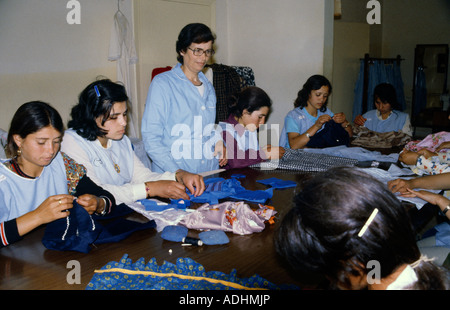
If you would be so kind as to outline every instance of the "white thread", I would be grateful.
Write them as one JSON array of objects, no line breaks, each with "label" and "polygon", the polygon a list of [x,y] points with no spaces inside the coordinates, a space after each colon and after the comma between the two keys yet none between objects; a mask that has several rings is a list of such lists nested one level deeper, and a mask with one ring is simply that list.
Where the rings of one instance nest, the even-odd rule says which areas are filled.
[{"label": "white thread", "polygon": [[68,231],[70,224],[69,216],[67,216],[66,219],[66,229],[62,237],[62,240],[65,240],[65,237]]}]

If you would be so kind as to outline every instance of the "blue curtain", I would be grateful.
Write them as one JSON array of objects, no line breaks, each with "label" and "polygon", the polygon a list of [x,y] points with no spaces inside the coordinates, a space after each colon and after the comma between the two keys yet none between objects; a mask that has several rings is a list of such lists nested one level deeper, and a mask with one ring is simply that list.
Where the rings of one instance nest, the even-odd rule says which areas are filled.
[{"label": "blue curtain", "polygon": [[[375,108],[373,97],[373,91],[376,86],[381,83],[390,83],[395,87],[398,101],[399,103],[399,110],[403,111],[406,106],[400,67],[400,65],[395,61],[386,62],[382,60],[372,60],[368,70],[368,85],[367,94],[368,92],[367,103],[365,108],[366,112]],[[363,108],[363,98],[364,76],[364,60],[360,60],[360,69],[354,91],[355,96],[354,97],[353,111],[352,119],[354,119],[357,115],[362,114]]]},{"label": "blue curtain", "polygon": [[427,90],[426,89],[426,81],[425,74],[423,68],[424,67],[418,67],[416,72],[415,81],[415,94],[414,107],[413,112],[414,110],[414,115],[418,115],[421,110],[425,109],[426,105]]}]

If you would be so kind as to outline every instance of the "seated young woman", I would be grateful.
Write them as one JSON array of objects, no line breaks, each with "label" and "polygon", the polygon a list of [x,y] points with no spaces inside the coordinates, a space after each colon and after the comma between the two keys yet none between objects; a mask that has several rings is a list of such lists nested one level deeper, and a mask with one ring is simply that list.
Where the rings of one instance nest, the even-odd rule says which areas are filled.
[{"label": "seated young woman", "polygon": [[448,271],[436,265],[427,258],[421,255],[406,209],[386,185],[370,176],[361,169],[349,167],[332,168],[313,177],[305,183],[300,193],[295,197],[294,206],[284,217],[275,238],[276,251],[295,269],[308,274],[314,273],[326,277],[329,281],[331,287],[341,289],[400,290],[405,289],[436,289],[445,290],[450,288]]},{"label": "seated young woman", "polygon": [[246,167],[266,160],[282,158],[285,148],[268,145],[260,147],[258,136],[258,130],[260,125],[264,124],[271,108],[271,100],[265,91],[256,86],[252,86],[245,89],[232,98],[232,102],[229,107],[230,114],[228,119],[224,122],[218,123],[222,128],[222,135],[226,145],[228,161],[225,169]]},{"label": "seated young woman", "polygon": [[437,132],[429,135],[422,140],[409,142],[399,154],[399,161],[409,166],[413,172],[419,175],[428,174],[432,175],[450,172],[450,132]]},{"label": "seated young woman", "polygon": [[367,112],[363,115],[359,115],[355,117],[354,122],[355,126],[364,126],[369,130],[381,133],[396,131],[400,131],[412,137],[412,128],[408,114],[398,110],[398,102],[395,89],[391,84],[385,83],[381,83],[376,86],[374,90],[374,95],[373,95],[376,108]]},{"label": "seated young woman", "polygon": [[141,199],[152,197],[179,199],[189,199],[186,188],[195,196],[201,195],[205,188],[203,178],[199,175],[190,173],[181,169],[175,172],[156,173],[147,168],[135,154],[130,140],[125,134],[127,124],[128,98],[124,87],[107,79],[92,82],[80,93],[78,104],[73,107],[71,113],[71,119],[68,124],[69,129],[65,133],[61,148],[67,154],[86,167],[88,176],[95,182],[112,193],[115,197],[118,204],[129,204]]},{"label": "seated young woman", "polygon": [[[330,132],[330,135],[340,136],[342,141],[347,140],[352,137],[353,133],[351,125],[346,119],[345,114],[341,112],[335,114],[327,108],[328,98],[331,94],[332,90],[331,84],[326,77],[319,75],[313,75],[308,79],[299,92],[294,104],[295,108],[286,115],[283,129],[280,136],[280,146],[293,149],[301,149],[307,147],[317,147],[314,136],[317,134],[321,136],[324,133],[318,134],[325,129],[327,122],[330,129],[334,134]],[[336,146],[320,143],[321,147]]]},{"label": "seated young woman", "polygon": [[90,214],[106,215],[116,204],[114,196],[107,191],[97,185],[87,177],[85,168],[65,154],[60,152],[60,146],[64,131],[62,119],[58,112],[48,104],[40,101],[27,102],[19,107],[12,119],[8,134],[6,152],[9,157],[0,164],[0,231],[1,239],[0,246],[6,246],[21,239],[26,234],[43,224],[68,216],[73,205],[74,199]]}]

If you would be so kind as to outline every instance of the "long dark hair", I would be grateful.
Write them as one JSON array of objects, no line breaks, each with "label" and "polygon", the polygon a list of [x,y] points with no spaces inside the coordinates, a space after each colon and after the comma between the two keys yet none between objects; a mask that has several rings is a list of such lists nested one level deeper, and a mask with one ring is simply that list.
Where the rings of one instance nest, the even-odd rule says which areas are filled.
[{"label": "long dark hair", "polygon": [[[406,209],[384,184],[357,168],[338,167],[319,174],[306,182],[302,190],[294,199],[294,206],[284,217],[275,237],[276,250],[293,268],[306,273],[317,273],[327,276],[333,284],[351,288],[348,275],[367,275],[371,270],[367,264],[371,261],[378,261],[380,265],[380,274],[381,279],[391,274],[404,264],[410,264],[418,260],[421,256]],[[441,289],[448,286],[448,280],[439,268],[430,262],[422,262],[415,270],[419,280],[413,288],[426,289]],[[379,211],[361,238],[358,234],[376,207]]]},{"label": "long dark hair", "polygon": [[125,87],[121,84],[115,83],[108,79],[102,79],[91,83],[80,93],[79,97],[78,104],[73,107],[71,111],[71,119],[68,123],[68,127],[73,129],[82,137],[90,141],[95,141],[99,136],[103,136],[107,133],[97,126],[96,119],[102,115],[102,124],[104,124],[109,117],[112,108],[115,102],[121,102],[126,101],[128,106],[128,98]]},{"label": "long dark hair", "polygon": [[[332,91],[332,87],[331,84],[327,78],[321,75],[313,75],[307,80],[300,91],[298,92],[297,97],[294,102],[294,107],[298,107],[303,108],[307,106],[307,102],[311,93],[311,91],[320,89],[322,86],[326,86],[329,88],[328,95],[331,95]],[[325,103],[321,108],[320,111],[325,113],[327,107],[328,97]]]},{"label": "long dark hair", "polygon": [[239,118],[242,116],[244,109],[251,113],[258,110],[263,107],[267,107],[270,109],[272,103],[270,98],[264,90],[255,86],[251,86],[246,88],[237,94],[233,95],[230,102],[229,107],[229,113]]},{"label": "long dark hair", "polygon": [[192,23],[185,26],[180,32],[176,44],[177,60],[183,65],[183,56],[181,55],[181,51],[185,53],[188,47],[193,43],[205,43],[211,41],[214,45],[215,37],[209,27],[201,23]]},{"label": "long dark hair", "polygon": [[10,126],[7,139],[6,154],[11,158],[17,156],[18,147],[13,139],[13,135],[18,135],[24,139],[30,134],[32,134],[47,126],[51,126],[63,135],[64,131],[64,127],[62,119],[57,110],[47,103],[40,101],[32,101],[23,104],[18,108],[13,117]]}]

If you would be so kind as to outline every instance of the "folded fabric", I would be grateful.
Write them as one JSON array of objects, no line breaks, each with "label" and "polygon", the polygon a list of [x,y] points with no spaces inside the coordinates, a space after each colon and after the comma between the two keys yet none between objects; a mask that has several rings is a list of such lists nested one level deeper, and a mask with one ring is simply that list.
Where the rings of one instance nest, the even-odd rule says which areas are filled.
[{"label": "folded fabric", "polygon": [[203,243],[207,245],[220,245],[229,243],[229,239],[225,232],[218,230],[208,230],[210,231],[205,231],[200,233],[199,235],[199,239],[202,240]]},{"label": "folded fabric", "polygon": [[285,285],[276,285],[257,275],[256,274],[248,278],[237,278],[237,272],[234,268],[229,275],[218,271],[206,271],[205,267],[199,264],[190,258],[178,258],[175,264],[165,261],[160,267],[157,263],[156,258],[152,258],[146,265],[144,258],[139,259],[134,264],[126,253],[119,262],[112,261],[108,263],[99,270],[95,270],[95,273],[85,290],[229,290],[268,289],[272,290],[291,289],[300,289],[296,286],[287,284]]},{"label": "folded fabric", "polygon": [[248,205],[241,201],[237,202],[228,201],[215,205],[204,204],[191,213],[184,217],[179,224],[191,229],[204,230],[218,230],[235,233],[241,235],[251,234],[257,232],[261,232],[265,227],[265,219],[254,212]]},{"label": "folded fabric", "polygon": [[243,190],[239,191],[234,194],[233,194],[228,197],[238,200],[242,200],[250,202],[259,203],[264,203],[273,196],[273,188],[268,188],[270,189],[262,190]]},{"label": "folded fabric", "polygon": [[273,177],[271,178],[270,178],[262,180],[257,180],[257,182],[263,184],[268,185],[274,188],[285,188],[296,187],[297,185],[297,183],[293,181],[285,180],[283,180]]},{"label": "folded fabric", "polygon": [[177,199],[172,199],[170,200],[170,204],[165,203],[161,203],[155,200],[149,199],[142,199],[137,201],[142,204],[144,206],[146,211],[152,211],[161,212],[172,208],[179,209],[183,210],[190,206],[190,202],[189,200]]},{"label": "folded fabric", "polygon": [[245,189],[236,178],[226,179],[219,177],[205,180],[205,190],[203,194],[197,197],[193,195],[187,190],[191,202],[202,203],[218,204],[220,199],[230,198],[258,203],[264,203],[273,196],[273,189],[264,190],[258,190],[254,191]]},{"label": "folded fabric", "polygon": [[75,201],[68,217],[56,220],[47,224],[42,241],[45,247],[52,250],[69,251],[75,251],[84,253],[88,253],[91,249],[90,245],[120,241],[126,238],[132,233],[139,230],[154,228],[156,225],[154,221],[150,221],[145,223],[141,223],[134,221],[130,221],[122,218],[114,219],[106,225],[101,224],[94,216],[92,216],[81,206]]},{"label": "folded fabric", "polygon": [[279,161],[267,161],[252,165],[250,166],[253,168],[258,168],[268,170],[280,169],[285,170],[290,170],[308,172],[315,172],[326,171],[332,167],[345,166],[353,166],[359,161],[355,159],[346,158],[324,154],[320,154],[308,152],[304,149],[285,149],[285,153]]},{"label": "folded fabric", "polygon": [[187,228],[183,226],[170,225],[165,227],[164,228],[161,233],[161,238],[162,238],[169,241],[178,242],[182,242],[183,238],[185,238],[186,237],[188,233],[188,229]]}]

